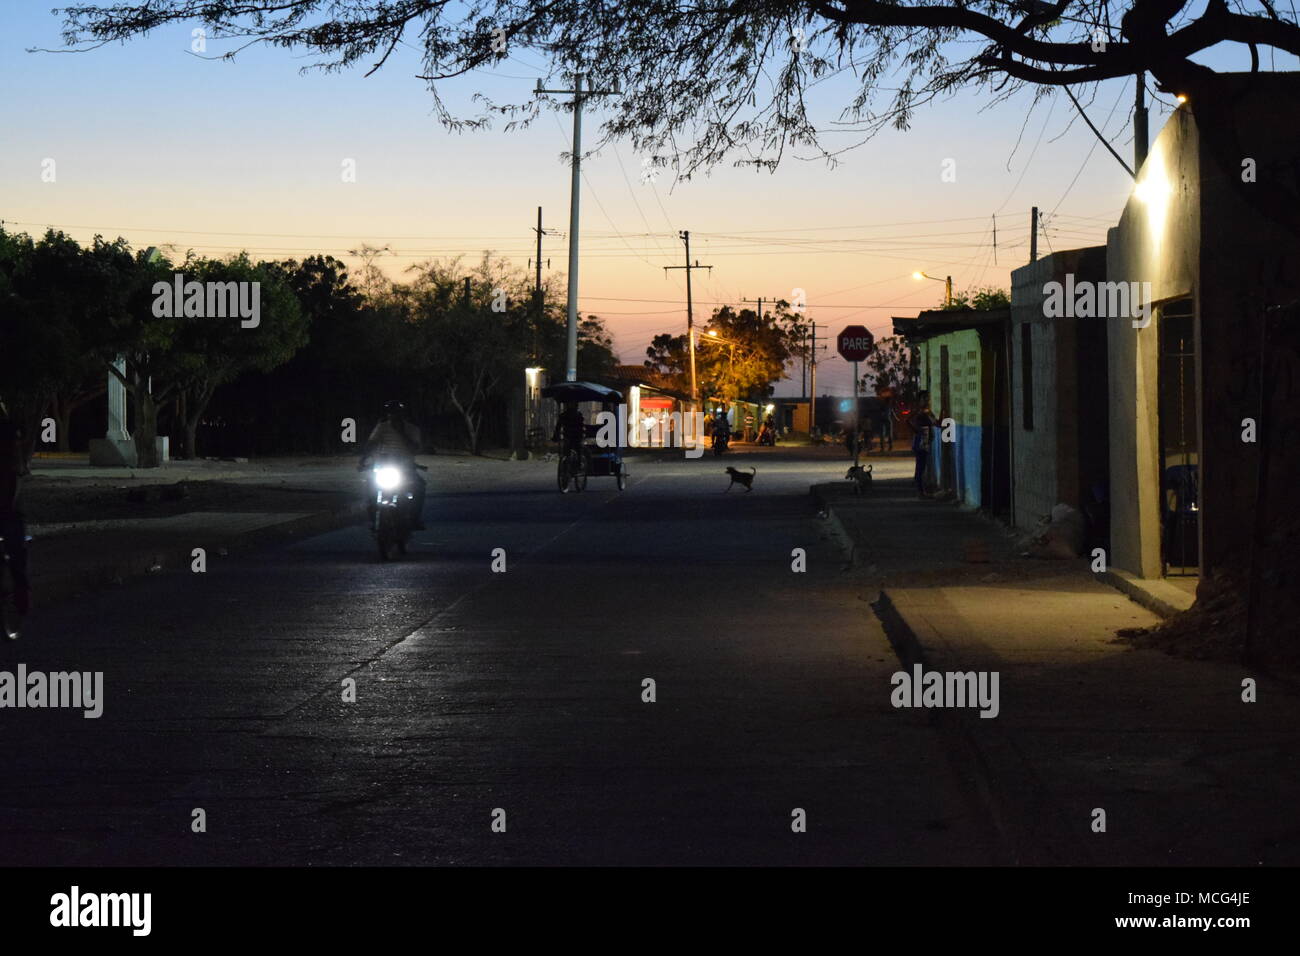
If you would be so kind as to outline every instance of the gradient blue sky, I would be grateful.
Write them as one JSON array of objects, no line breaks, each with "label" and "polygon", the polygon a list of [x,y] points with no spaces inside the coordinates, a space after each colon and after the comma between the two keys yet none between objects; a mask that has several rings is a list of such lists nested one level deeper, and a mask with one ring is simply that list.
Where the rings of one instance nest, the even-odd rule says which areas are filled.
[{"label": "gradient blue sky", "polygon": [[[191,55],[190,27],[161,30],[145,39],[81,54],[25,52],[31,47],[59,47],[58,21],[45,1],[7,0],[0,8],[0,123],[0,216],[9,228],[38,233],[50,224],[84,240],[98,232],[142,246],[172,244],[215,256],[241,249],[271,259],[324,251],[343,258],[361,242],[393,247],[384,267],[394,274],[422,258],[496,250],[522,267],[531,255],[536,206],[543,205],[547,228],[568,229],[570,114],[555,113],[527,131],[450,134],[434,118],[414,49],[401,49],[378,75],[298,73],[310,59],[256,46],[229,63]],[[1009,269],[1027,261],[1029,208],[1037,204],[1047,215],[1043,251],[1102,243],[1133,185],[1060,95],[1030,111],[1029,93],[987,111],[972,92],[920,110],[909,132],[885,131],[829,170],[823,162],[790,158],[776,174],[723,167],[692,181],[641,183],[642,159],[625,144],[605,149],[584,163],[580,308],[605,317],[625,361],[639,363],[654,333],[685,330],[684,275],[661,268],[684,261],[678,230],[691,230],[693,257],[715,269],[695,276],[697,322],[717,303],[806,290],[810,315],[832,332],[856,321],[887,335],[891,318],[937,304],[943,286],[911,278],[915,269],[953,277],[956,288],[1009,284]],[[518,50],[498,69],[439,87],[449,104],[467,109],[473,92],[527,96],[541,70],[537,55]],[[1088,114],[1130,160],[1131,81],[1102,87]],[[819,392],[844,394],[852,387],[847,365],[828,351],[819,370]],[[811,102],[828,122],[848,96],[844,82],[822,83]],[[543,250],[556,274],[567,266],[565,239],[552,238]],[[357,183],[341,182],[343,159],[356,159]],[[1220,68],[1248,62],[1242,53],[1209,58]],[[57,162],[57,182],[41,182],[43,159]],[[944,159],[956,160],[956,183],[940,182]],[[1155,102],[1151,122],[1153,139],[1169,111]],[[601,113],[593,105],[585,127],[593,134]],[[229,48],[211,40],[209,55]]]}]

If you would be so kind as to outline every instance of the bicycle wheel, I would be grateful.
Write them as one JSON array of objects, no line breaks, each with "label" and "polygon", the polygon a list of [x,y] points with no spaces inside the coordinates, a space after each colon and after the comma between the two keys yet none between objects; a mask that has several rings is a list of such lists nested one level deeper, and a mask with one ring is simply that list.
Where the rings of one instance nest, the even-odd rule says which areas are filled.
[{"label": "bicycle wheel", "polygon": [[557,481],[559,489],[561,493],[567,493],[570,480],[570,460],[569,456],[565,456],[560,459],[557,468]]}]

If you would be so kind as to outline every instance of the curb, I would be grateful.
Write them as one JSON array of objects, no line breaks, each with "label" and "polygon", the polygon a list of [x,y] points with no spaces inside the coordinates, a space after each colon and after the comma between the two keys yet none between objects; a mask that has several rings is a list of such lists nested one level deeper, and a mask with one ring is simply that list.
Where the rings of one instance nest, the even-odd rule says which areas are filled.
[{"label": "curb", "polygon": [[[980,805],[993,822],[1001,845],[1013,865],[1043,866],[1060,865],[1091,865],[1091,855],[1081,840],[1062,840],[1057,834],[1070,832],[1066,826],[1049,827],[1042,822],[1060,816],[1046,789],[1009,734],[994,726],[981,726],[978,738],[973,728],[984,722],[971,722],[965,715],[949,709],[935,708],[929,711],[932,720],[942,729],[952,762],[972,782]],[[941,643],[940,636],[924,623],[924,616],[912,615],[917,624],[910,623],[888,592],[882,589],[877,600],[870,605],[901,662],[909,669],[919,664],[925,671],[936,670],[926,649]]]},{"label": "curb", "polygon": [[347,526],[364,515],[364,505],[354,504],[331,511],[315,513],[243,533],[204,545],[205,533],[198,533],[194,542],[153,552],[139,551],[116,556],[104,555],[105,560],[93,568],[69,574],[46,577],[32,575],[32,591],[43,606],[84,593],[122,584],[131,579],[162,571],[186,567],[192,562],[192,547],[222,548],[230,555],[247,552],[300,537],[316,535]]},{"label": "curb", "polygon": [[[929,709],[928,716],[938,730],[952,766],[969,789],[972,806],[986,815],[996,831],[998,843],[1008,864],[1043,866],[1090,860],[1091,856],[1079,840],[1063,845],[1050,829],[1036,822],[1059,815],[1046,795],[1047,790],[1007,734],[995,727],[981,727],[978,738],[970,721],[963,714],[943,708]],[[869,603],[900,663],[909,670],[918,664],[926,671],[935,670],[928,649],[942,644],[940,636],[925,624],[922,617],[914,615],[916,623],[909,622],[887,590],[881,589],[876,600]],[[850,565],[856,560],[857,542],[849,535],[825,491],[814,484],[809,491],[827,513],[827,520],[848,544]]]},{"label": "curb", "polygon": [[1109,569],[1097,574],[1100,579],[1127,596],[1137,604],[1165,619],[1170,618],[1190,608],[1196,600],[1193,596],[1161,580],[1141,579],[1128,572],[1117,569]]}]

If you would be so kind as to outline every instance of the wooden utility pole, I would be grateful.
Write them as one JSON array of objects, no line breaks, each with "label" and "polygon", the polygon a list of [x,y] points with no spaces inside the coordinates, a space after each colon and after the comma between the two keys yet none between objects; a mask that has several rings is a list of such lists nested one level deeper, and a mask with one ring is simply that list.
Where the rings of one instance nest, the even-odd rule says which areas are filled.
[{"label": "wooden utility pole", "polygon": [[540,360],[538,340],[544,317],[544,303],[542,285],[542,237],[548,233],[542,228],[542,207],[537,207],[537,224],[533,230],[536,234],[536,270],[535,293],[535,321],[532,339],[532,354],[535,362]]},{"label": "wooden utility pole", "polygon": [[810,325],[811,331],[811,344],[809,364],[810,376],[810,389],[809,428],[810,434],[815,427],[816,377],[817,358],[816,354],[818,347],[816,330],[819,324],[813,321]]},{"label": "wooden utility pole", "polygon": [[685,245],[686,264],[682,266],[665,266],[664,270],[686,269],[686,277],[688,325],[688,343],[692,401],[698,403],[698,391],[696,377],[695,344],[693,325],[693,308],[691,274],[693,269],[712,269],[712,265],[700,265],[697,260],[693,265],[690,260],[689,231],[681,231],[679,234]]},{"label": "wooden utility pole", "polygon": [[1134,175],[1139,175],[1147,156],[1149,145],[1148,113],[1145,101],[1145,71],[1140,71],[1136,76],[1134,123]]}]

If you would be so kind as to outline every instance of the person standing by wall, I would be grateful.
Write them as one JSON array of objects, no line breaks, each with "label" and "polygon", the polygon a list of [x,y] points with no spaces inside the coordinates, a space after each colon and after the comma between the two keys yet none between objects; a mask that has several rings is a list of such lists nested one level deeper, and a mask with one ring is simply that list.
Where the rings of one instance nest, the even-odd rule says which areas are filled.
[{"label": "person standing by wall", "polygon": [[930,478],[930,466],[933,443],[933,430],[938,424],[932,413],[928,391],[922,391],[918,397],[918,407],[910,419],[913,435],[912,449],[915,456],[915,469],[914,478],[919,498],[929,498],[934,496],[926,489]]}]

